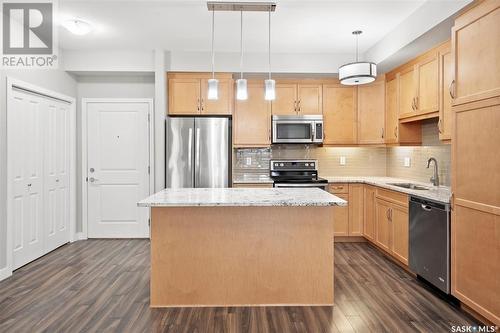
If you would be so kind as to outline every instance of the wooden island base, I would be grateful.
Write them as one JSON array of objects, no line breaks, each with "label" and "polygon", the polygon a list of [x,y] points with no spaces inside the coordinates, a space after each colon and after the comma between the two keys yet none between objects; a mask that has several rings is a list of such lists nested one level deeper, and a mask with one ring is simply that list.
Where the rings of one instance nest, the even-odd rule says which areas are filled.
[{"label": "wooden island base", "polygon": [[334,305],[333,220],[333,206],[274,207],[250,206],[246,207],[151,207],[151,307],[239,306],[280,305]]}]

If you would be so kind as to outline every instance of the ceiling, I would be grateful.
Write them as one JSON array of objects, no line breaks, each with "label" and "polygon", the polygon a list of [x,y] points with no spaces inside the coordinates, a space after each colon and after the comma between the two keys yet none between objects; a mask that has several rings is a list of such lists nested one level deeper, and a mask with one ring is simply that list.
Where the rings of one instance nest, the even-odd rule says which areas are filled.
[{"label": "ceiling", "polygon": [[[112,0],[59,0],[59,20],[76,17],[87,20],[93,24],[95,28],[93,32],[85,36],[76,36],[60,28],[60,48],[71,50],[145,50],[160,49],[178,51],[196,52],[210,50],[210,24],[211,16],[207,9],[205,1],[191,0],[126,1]],[[360,29],[364,31],[359,40],[360,54],[368,50],[424,4],[426,0],[394,0],[390,1],[360,0],[343,1],[333,0],[315,1],[279,0],[276,11],[272,16],[272,43],[273,53],[354,53],[355,41],[350,32]],[[216,12],[216,25],[215,48],[217,52],[239,52],[239,12]],[[254,52],[267,52],[267,13],[244,13],[244,49]]]}]

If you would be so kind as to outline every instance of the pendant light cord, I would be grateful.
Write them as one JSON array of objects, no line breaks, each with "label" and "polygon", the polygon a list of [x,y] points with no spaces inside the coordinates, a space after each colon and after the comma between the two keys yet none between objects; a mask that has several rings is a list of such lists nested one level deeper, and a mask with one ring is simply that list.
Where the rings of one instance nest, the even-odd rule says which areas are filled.
[{"label": "pendant light cord", "polygon": [[358,62],[359,61],[358,56],[358,46],[359,48],[358,44],[359,44],[358,42],[359,38],[359,34],[356,34],[356,62]]},{"label": "pendant light cord", "polygon": [[243,77],[243,11],[240,11],[240,79],[244,78]]},{"label": "pendant light cord", "polygon": [[272,6],[270,4],[268,14],[268,56],[269,74],[269,79],[271,79],[271,10]]},{"label": "pendant light cord", "polygon": [[211,57],[212,65],[212,79],[215,79],[214,68],[214,33],[214,15],[215,11],[212,9],[212,44],[211,46],[212,50],[212,59]]}]

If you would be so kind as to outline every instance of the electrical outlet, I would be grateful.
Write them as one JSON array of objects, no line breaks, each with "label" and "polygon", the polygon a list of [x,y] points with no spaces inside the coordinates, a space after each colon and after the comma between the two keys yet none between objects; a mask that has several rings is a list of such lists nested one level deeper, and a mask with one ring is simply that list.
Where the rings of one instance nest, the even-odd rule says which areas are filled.
[{"label": "electrical outlet", "polygon": [[339,161],[340,165],[346,165],[346,158],[345,156],[341,156]]},{"label": "electrical outlet", "polygon": [[411,163],[411,161],[410,157],[405,157],[404,160],[404,167],[410,167]]},{"label": "electrical outlet", "polygon": [[251,165],[252,163],[252,158],[250,157],[246,157],[245,163],[247,164],[245,165]]}]

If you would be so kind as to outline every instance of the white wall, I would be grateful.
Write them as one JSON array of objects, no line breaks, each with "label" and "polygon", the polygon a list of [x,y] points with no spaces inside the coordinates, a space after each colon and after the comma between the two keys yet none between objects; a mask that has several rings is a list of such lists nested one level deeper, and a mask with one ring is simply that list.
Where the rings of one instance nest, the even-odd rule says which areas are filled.
[{"label": "white wall", "polygon": [[77,225],[76,232],[82,231],[82,205],[81,190],[82,186],[81,179],[82,178],[81,159],[82,136],[81,129],[81,116],[82,98],[154,98],[155,94],[155,87],[154,74],[115,73],[103,72],[103,73],[91,75],[80,75],[76,76],[77,82]]},{"label": "white wall", "polygon": [[7,169],[6,140],[7,129],[6,124],[6,115],[7,111],[6,96],[6,78],[11,77],[20,80],[60,93],[76,98],[77,92],[76,81],[73,76],[61,70],[43,70],[27,69],[25,70],[1,70],[0,73],[0,163],[0,270],[6,266],[6,250],[6,197],[7,177],[6,173]]}]

